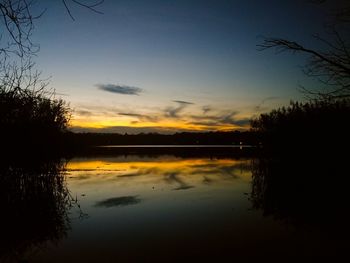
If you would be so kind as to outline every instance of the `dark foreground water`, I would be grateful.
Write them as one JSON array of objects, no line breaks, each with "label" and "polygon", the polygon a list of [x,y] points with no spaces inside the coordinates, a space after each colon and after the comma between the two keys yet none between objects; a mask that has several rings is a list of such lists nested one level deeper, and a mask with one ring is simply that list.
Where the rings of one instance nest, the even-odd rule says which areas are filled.
[{"label": "dark foreground water", "polygon": [[[149,156],[127,155],[73,158],[67,162],[58,161],[48,164],[44,162],[37,167],[30,163],[17,167],[3,168],[1,186],[2,226],[0,261],[10,262],[104,262],[206,261],[245,262],[264,260],[276,262],[296,261],[315,262],[320,259],[335,259],[344,253],[348,244],[347,237],[328,232],[334,222],[329,222],[327,226],[301,221],[279,213],[279,208],[275,203],[271,206],[264,177],[260,177],[261,162],[252,158],[221,157],[177,157],[173,155],[153,155]],[[332,209],[330,204],[325,204],[323,214],[329,213]],[[275,210],[269,212],[269,207]]]}]

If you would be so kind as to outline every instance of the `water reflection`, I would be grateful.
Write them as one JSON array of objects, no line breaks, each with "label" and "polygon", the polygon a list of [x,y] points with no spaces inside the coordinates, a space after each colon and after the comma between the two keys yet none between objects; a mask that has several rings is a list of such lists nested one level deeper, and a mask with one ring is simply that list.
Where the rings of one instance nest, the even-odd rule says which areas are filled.
[{"label": "water reflection", "polygon": [[2,210],[2,214],[0,218],[1,233],[0,240],[0,261],[9,262],[15,262],[26,259],[30,255],[34,254],[40,250],[42,246],[49,241],[55,243],[59,242],[62,238],[66,237],[69,226],[68,208],[74,204],[67,188],[65,179],[62,171],[65,164],[59,160],[36,161],[27,159],[25,161],[21,160],[15,160],[11,162],[3,160],[0,165],[0,206]]},{"label": "water reflection", "polygon": [[315,156],[295,155],[288,154],[273,158],[263,158],[252,160],[252,183],[251,200],[254,208],[263,211],[264,217],[270,217],[289,226],[295,226],[296,231],[311,233],[317,237],[314,244],[317,244],[317,251],[314,252],[313,259],[336,261],[345,256],[347,249],[350,230],[349,224],[350,218],[348,200],[348,166],[344,159],[344,156],[334,155],[323,156],[319,155]]},{"label": "water reflection", "polygon": [[286,156],[278,158],[263,158],[252,160],[252,190],[251,199],[254,207],[263,210],[264,215],[287,221],[297,225],[318,225],[329,230],[333,230],[338,227],[344,228],[348,224],[341,224],[349,219],[347,199],[348,167],[346,163],[340,159],[336,160],[329,158],[302,158]]},{"label": "water reflection", "polygon": [[90,186],[93,188],[97,185],[105,190],[113,185],[113,191],[128,190],[137,194],[145,192],[146,189],[159,190],[159,189],[176,191],[181,190],[192,190],[196,188],[215,184],[223,186],[227,182],[231,180],[241,179],[247,182],[250,180],[250,161],[245,159],[240,160],[232,159],[179,158],[172,156],[162,156],[148,157],[130,156],[126,158],[122,156],[115,157],[91,158],[74,158],[68,163],[67,168],[71,187],[78,187],[85,193],[91,191]]},{"label": "water reflection", "polygon": [[95,206],[100,207],[106,207],[106,208],[118,206],[124,206],[136,204],[141,202],[141,198],[140,200],[137,196],[121,196],[123,197],[119,197],[109,198],[105,200],[99,201],[98,201]]},{"label": "water reflection", "polygon": [[[219,254],[222,249],[227,249],[235,243],[239,248],[249,240],[239,223],[252,216],[247,213],[250,204],[247,197],[243,193],[249,191],[251,176],[250,159],[214,158],[206,158],[196,157],[186,158],[169,155],[140,156],[134,155],[124,156],[86,157],[74,158],[66,165],[67,180],[71,192],[78,196],[83,210],[90,216],[85,220],[72,223],[72,231],[67,239],[63,240],[58,247],[54,247],[48,252],[42,253],[36,260],[57,262],[70,261],[109,262],[120,261],[125,262],[144,259],[155,261],[174,261],[194,257],[203,257],[202,253]],[[229,240],[236,236],[234,242]]]},{"label": "water reflection", "polygon": [[[72,158],[67,164],[57,161],[43,162],[39,164],[31,162],[1,165],[0,202],[6,213],[1,219],[1,226],[4,230],[1,239],[1,259],[11,260],[26,259],[30,262],[124,262],[148,260],[154,262],[193,260],[204,260],[221,261],[227,258],[240,261],[267,260],[271,262],[292,262],[301,257],[311,261],[321,258],[333,258],[347,243],[338,236],[325,235],[324,229],[334,228],[339,234],[348,218],[341,214],[346,212],[345,201],[336,199],[345,196],[345,192],[337,193],[335,189],[339,181],[326,176],[330,171],[324,167],[317,170],[302,166],[310,162],[280,161],[265,158],[257,159],[245,159],[222,157],[178,157],[170,155],[136,156],[110,155],[106,156]],[[81,220],[73,220],[76,215],[70,207],[79,199],[79,205],[89,216]],[[333,167],[334,175],[338,174],[338,168]],[[310,228],[320,221],[319,228]],[[343,185],[336,189],[345,190]]]}]

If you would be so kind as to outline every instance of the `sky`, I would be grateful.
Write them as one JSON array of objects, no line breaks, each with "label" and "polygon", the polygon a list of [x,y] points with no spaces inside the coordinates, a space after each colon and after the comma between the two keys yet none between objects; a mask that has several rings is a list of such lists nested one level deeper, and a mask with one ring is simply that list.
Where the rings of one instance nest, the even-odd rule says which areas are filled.
[{"label": "sky", "polygon": [[304,96],[298,90],[300,84],[310,88],[318,83],[308,78],[300,71],[308,57],[287,53],[277,54],[273,50],[259,51],[257,47],[265,37],[281,37],[300,42],[307,46],[317,46],[312,35],[323,31],[324,19],[330,9],[310,3],[306,0],[227,1],[223,0],[210,1],[130,0],[107,0],[96,8],[104,14],[98,14],[66,1],[75,20],[71,19],[61,1],[39,1],[34,8],[35,13],[45,9],[44,15],[37,21],[32,40],[40,45],[40,51],[34,59],[43,77],[50,77],[50,88],[54,89],[57,95],[69,103],[72,110],[71,130],[81,132],[113,132],[128,133],[151,132],[171,133],[182,131],[220,131],[243,130],[249,128],[249,119],[277,107],[288,104],[290,100],[301,100]]}]

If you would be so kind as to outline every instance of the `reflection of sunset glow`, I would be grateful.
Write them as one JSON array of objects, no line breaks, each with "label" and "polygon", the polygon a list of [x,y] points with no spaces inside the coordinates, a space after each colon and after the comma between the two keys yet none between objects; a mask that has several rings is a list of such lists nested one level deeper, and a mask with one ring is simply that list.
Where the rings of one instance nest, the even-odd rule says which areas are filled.
[{"label": "reflection of sunset glow", "polygon": [[210,176],[222,179],[231,177],[236,179],[239,178],[249,180],[251,174],[247,168],[249,162],[245,160],[219,159],[192,159],[164,158],[160,159],[134,160],[125,160],[121,158],[113,159],[83,160],[76,159],[69,162],[67,168],[71,178],[82,178],[85,180],[101,180],[102,176],[106,180],[129,180],[141,182],[152,181],[157,181],[163,176],[177,176],[182,178],[186,181],[193,183],[197,181],[209,180]]},{"label": "reflection of sunset glow", "polygon": [[227,189],[231,189],[232,193],[236,191],[241,191],[251,180],[250,160],[236,159],[178,158],[174,156],[163,155],[156,157],[127,156],[88,158],[75,158],[69,161],[66,167],[69,185],[73,189],[81,189],[79,190],[73,190],[88,196],[86,201],[91,202],[97,198],[101,199],[101,194],[100,189],[103,189],[103,195],[109,198],[123,196],[136,196],[144,198],[169,197],[180,191],[186,191],[187,198],[189,194],[197,198],[199,194],[206,196],[210,186],[211,191],[218,191],[217,196],[224,196]]},{"label": "reflection of sunset glow", "polygon": [[67,164],[67,170],[128,170],[138,168],[150,168],[155,167],[160,170],[178,169],[179,170],[188,169],[192,169],[195,167],[201,167],[212,166],[216,165],[217,167],[228,166],[238,166],[241,164],[245,164],[248,162],[244,160],[220,159],[215,160],[205,159],[173,159],[142,161],[132,161],[124,162],[120,160],[112,161],[114,160],[73,160]]}]

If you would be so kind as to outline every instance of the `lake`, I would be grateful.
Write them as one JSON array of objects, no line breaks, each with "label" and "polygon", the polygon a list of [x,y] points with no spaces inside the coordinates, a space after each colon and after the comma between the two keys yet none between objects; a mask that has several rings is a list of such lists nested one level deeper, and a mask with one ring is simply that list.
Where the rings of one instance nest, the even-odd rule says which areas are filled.
[{"label": "lake", "polygon": [[[0,252],[5,263],[23,259],[27,262],[98,262],[171,261],[206,260],[221,261],[225,259],[231,261],[240,260],[251,261],[267,259],[280,262],[292,261],[300,259],[311,260],[328,257],[333,258],[345,244],[318,227],[296,224],[267,213],[261,206],[259,185],[254,177],[256,162],[255,158],[220,156],[177,156],[173,154],[128,155],[111,154],[107,155],[75,157],[57,166],[58,171],[49,169],[50,173],[59,173],[59,181],[51,176],[33,183],[40,193],[35,192],[26,197],[26,201],[23,205],[23,193],[15,192],[15,197],[3,194],[1,198],[8,200],[18,200],[5,205],[15,219],[11,217],[1,225],[17,231],[9,230],[8,237],[3,236],[2,244],[7,243]],[[20,180],[32,181],[30,174],[23,177],[25,169],[21,168]],[[42,165],[46,170],[34,170],[38,174],[48,173],[47,166]]]}]

